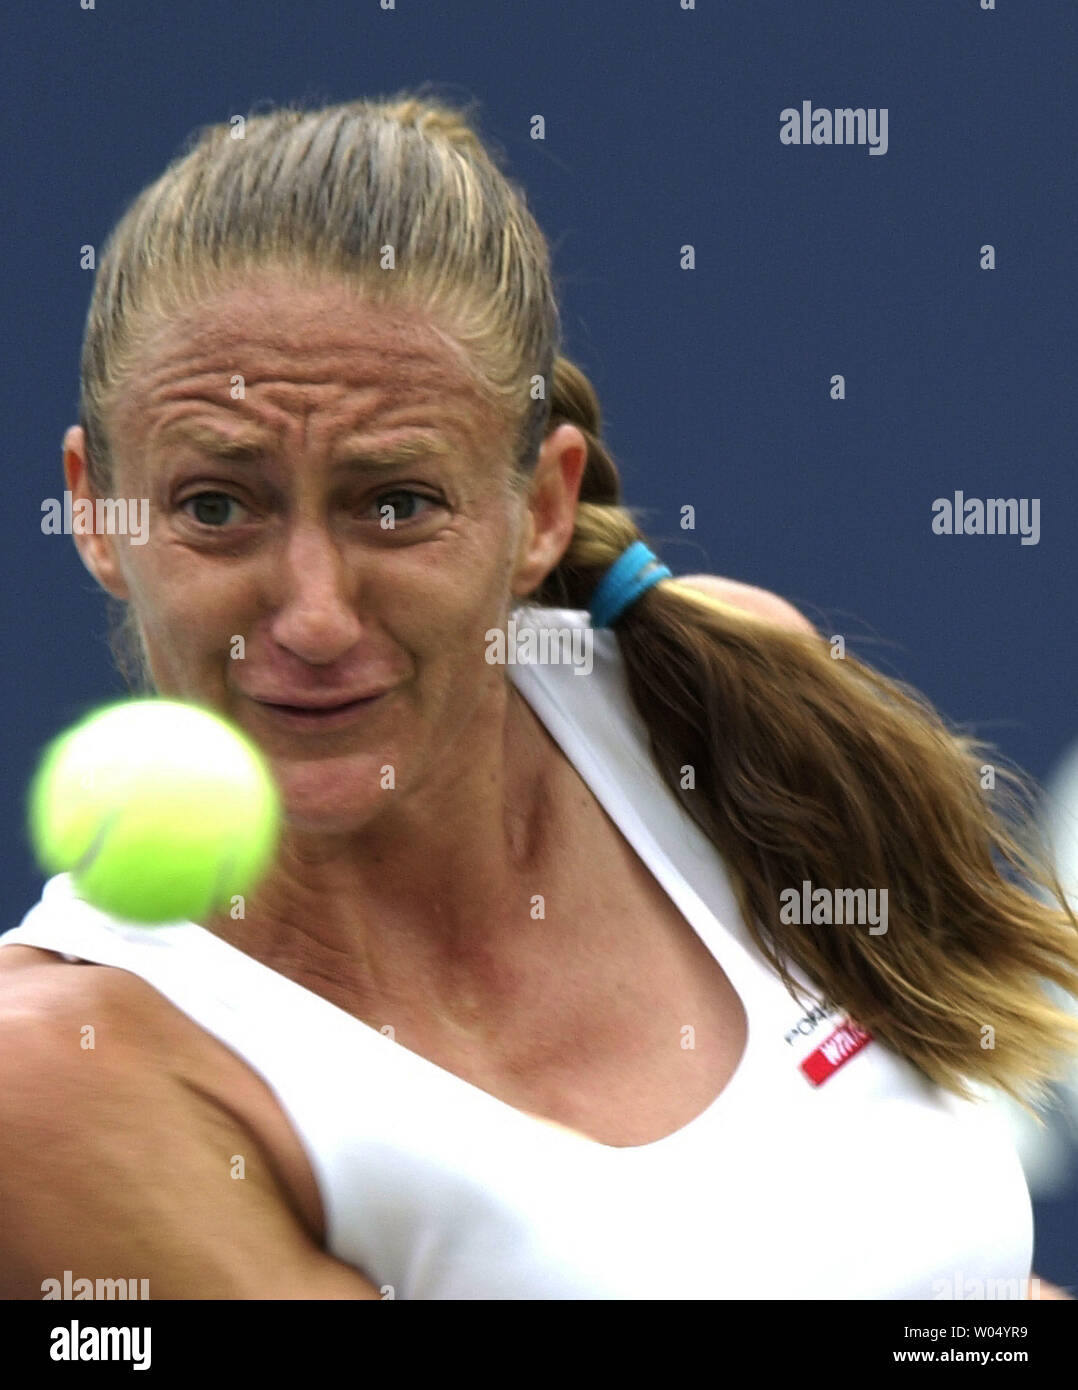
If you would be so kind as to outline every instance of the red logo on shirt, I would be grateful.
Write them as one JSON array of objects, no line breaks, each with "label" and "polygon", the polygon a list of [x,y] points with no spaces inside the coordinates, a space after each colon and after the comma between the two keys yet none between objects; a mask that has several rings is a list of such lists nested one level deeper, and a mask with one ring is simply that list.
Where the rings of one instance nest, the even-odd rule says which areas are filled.
[{"label": "red logo on shirt", "polygon": [[812,1084],[817,1086],[830,1077],[834,1072],[872,1040],[872,1035],[847,1019],[800,1064],[800,1069]]}]

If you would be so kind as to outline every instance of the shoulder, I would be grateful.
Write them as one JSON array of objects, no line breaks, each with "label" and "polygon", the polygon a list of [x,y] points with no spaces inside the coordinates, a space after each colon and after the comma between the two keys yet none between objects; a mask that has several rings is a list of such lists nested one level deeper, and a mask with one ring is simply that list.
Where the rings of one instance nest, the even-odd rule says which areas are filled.
[{"label": "shoulder", "polygon": [[169,1043],[166,1033],[167,1011],[159,994],[129,971],[84,961],[70,961],[58,952],[15,944],[0,947],[0,1057],[7,1056],[14,1066],[24,1067],[33,1056],[53,1068],[62,1059],[72,1060],[90,1051],[96,1059],[114,1062],[132,1058],[167,1060]]},{"label": "shoulder", "polygon": [[720,599],[732,605],[757,614],[785,627],[815,635],[817,630],[811,622],[793,605],[773,592],[735,580],[712,575],[697,574],[679,577],[679,582]]},{"label": "shoulder", "polygon": [[[61,954],[12,944],[0,948],[0,1197],[10,1202],[12,1173],[30,1181],[33,1161],[45,1159],[53,1172],[103,1132],[122,1132],[139,1107],[161,1094],[160,1082],[166,1074],[167,1049],[134,977],[115,968],[69,962]],[[16,1151],[3,1138],[18,1133]],[[77,1145],[62,1142],[63,1135],[79,1137]]]},{"label": "shoulder", "polygon": [[[313,1175],[298,1193],[263,1132],[275,1132],[246,1120],[247,1098],[241,1084],[225,1091],[201,1054],[194,1056],[193,1075],[173,1042],[184,1037],[168,1024],[168,1002],[130,972],[106,966],[78,966],[53,953],[12,945],[0,949],[7,961],[0,971],[0,1299],[39,1297],[46,1277],[69,1268],[138,1269],[160,1298],[378,1298],[380,1293],[363,1275],[323,1253],[324,1222]],[[229,1179],[239,1157],[245,1165],[242,1199]]]}]

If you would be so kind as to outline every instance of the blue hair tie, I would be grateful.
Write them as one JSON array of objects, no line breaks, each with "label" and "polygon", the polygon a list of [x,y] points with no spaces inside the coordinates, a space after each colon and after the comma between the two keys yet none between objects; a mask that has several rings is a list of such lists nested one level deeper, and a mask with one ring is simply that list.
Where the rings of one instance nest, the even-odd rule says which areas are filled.
[{"label": "blue hair tie", "polygon": [[671,572],[641,540],[628,547],[607,572],[597,587],[590,603],[591,624],[594,629],[608,628],[645,592],[662,578],[671,577]]}]

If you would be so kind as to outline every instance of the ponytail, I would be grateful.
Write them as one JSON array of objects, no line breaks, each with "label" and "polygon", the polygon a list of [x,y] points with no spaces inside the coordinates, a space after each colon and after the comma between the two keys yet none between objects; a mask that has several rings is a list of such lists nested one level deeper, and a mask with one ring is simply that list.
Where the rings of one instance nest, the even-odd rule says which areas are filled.
[{"label": "ponytail", "polygon": [[[752,937],[795,997],[798,988],[787,972],[791,961],[871,1033],[939,1085],[966,1099],[969,1081],[1005,1091],[1026,1108],[1047,1099],[1044,1082],[1064,1077],[1078,1048],[1078,1021],[1046,996],[1044,981],[1078,994],[1078,924],[1035,836],[1024,779],[1000,767],[991,747],[950,730],[922,696],[848,655],[836,661],[824,638],[784,627],[669,578],[654,585],[614,623],[634,705],[645,722],[658,768],[674,795],[723,857]],[[564,557],[533,598],[541,604],[586,610],[599,580],[630,543],[646,538],[620,503],[617,469],[601,442],[599,404],[584,374],[562,357],[555,364],[550,430],[567,420],[584,432],[589,451],[574,535]],[[887,930],[874,936],[863,925],[783,921],[782,896],[806,883],[829,890],[887,890]],[[986,761],[996,766],[996,788],[982,791],[979,771]]]}]

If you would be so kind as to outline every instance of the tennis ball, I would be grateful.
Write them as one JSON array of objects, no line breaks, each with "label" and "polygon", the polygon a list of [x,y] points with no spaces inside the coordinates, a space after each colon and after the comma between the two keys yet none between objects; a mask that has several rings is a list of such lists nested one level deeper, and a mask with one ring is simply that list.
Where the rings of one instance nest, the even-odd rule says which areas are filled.
[{"label": "tennis ball", "polygon": [[30,786],[28,809],[30,840],[39,864],[47,875],[69,871],[81,898],[110,915],[145,924],[200,919],[230,904],[231,897],[254,889],[272,860],[280,833],[281,807],[278,790],[259,749],[226,720],[196,705],[159,698],[125,700],[100,708],[55,738],[44,751]]}]

